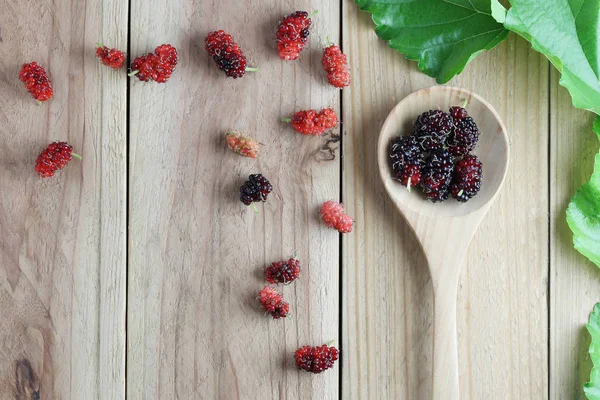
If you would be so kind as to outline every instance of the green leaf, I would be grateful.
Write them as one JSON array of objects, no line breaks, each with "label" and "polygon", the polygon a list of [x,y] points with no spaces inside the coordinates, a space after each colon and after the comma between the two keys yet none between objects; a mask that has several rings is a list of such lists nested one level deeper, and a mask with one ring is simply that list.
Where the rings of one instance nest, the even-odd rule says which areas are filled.
[{"label": "green leaf", "polygon": [[495,20],[500,23],[502,24],[505,22],[506,16],[507,11],[502,4],[500,4],[498,0],[491,0],[491,13]]},{"label": "green leaf", "polygon": [[493,48],[508,36],[508,31],[493,18],[491,0],[355,0],[361,9],[371,13],[376,26],[375,31],[380,38],[388,42],[389,46],[404,54],[410,60],[418,61],[418,67],[429,76],[435,77],[438,83],[445,83],[464,69],[467,63],[475,57],[479,52]]},{"label": "green leaf", "polygon": [[[573,233],[573,239],[574,247],[596,265],[600,267],[600,153],[595,158],[595,162],[594,171],[589,182],[583,185],[577,192],[569,204],[567,211],[567,222]],[[600,139],[600,116],[595,120],[593,129]]]},{"label": "green leaf", "polygon": [[596,0],[511,0],[512,7],[506,16],[505,27],[519,34],[531,42],[533,48],[545,55],[562,74],[560,84],[569,90],[575,107],[592,111],[600,115],[600,45],[599,41],[600,33],[600,1]]},{"label": "green leaf", "polygon": [[587,329],[591,336],[591,343],[589,349],[590,357],[594,365],[590,375],[590,381],[584,385],[584,390],[586,397],[590,400],[600,400],[600,303],[597,303],[589,317],[589,322],[587,325]]}]

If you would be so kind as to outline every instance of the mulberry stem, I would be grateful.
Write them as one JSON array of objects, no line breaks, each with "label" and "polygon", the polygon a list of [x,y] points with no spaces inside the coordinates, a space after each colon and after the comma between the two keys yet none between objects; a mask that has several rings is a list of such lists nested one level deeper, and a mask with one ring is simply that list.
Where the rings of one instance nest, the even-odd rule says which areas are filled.
[{"label": "mulberry stem", "polygon": [[281,118],[281,122],[288,123],[289,123],[293,120],[291,118],[283,117],[285,118]]},{"label": "mulberry stem", "polygon": [[133,70],[135,71],[130,71],[132,72],[128,73],[128,76],[133,77],[131,76],[135,76],[138,72],[139,74],[139,70]]},{"label": "mulberry stem", "polygon": [[80,160],[82,160],[82,156],[78,154],[75,153],[71,153],[72,156]]},{"label": "mulberry stem", "polygon": [[247,67],[245,70],[245,71],[250,72],[255,72],[259,71],[259,68],[257,67]]}]

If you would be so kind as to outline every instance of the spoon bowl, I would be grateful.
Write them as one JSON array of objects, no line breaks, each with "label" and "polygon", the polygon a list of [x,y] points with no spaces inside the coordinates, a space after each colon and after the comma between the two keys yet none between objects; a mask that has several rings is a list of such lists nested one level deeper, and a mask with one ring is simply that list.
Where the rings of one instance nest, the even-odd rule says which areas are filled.
[{"label": "spoon bowl", "polygon": [[[497,196],[506,176],[509,162],[509,143],[506,129],[498,114],[490,104],[479,96],[465,89],[443,86],[438,86],[415,92],[405,98],[391,111],[380,133],[378,145],[378,160],[381,177],[387,192],[414,232],[426,256],[432,280],[434,295],[433,400],[459,400],[458,360],[456,330],[456,308],[458,285],[461,267],[472,238],[493,201]],[[461,106],[466,102],[465,107],[478,126],[480,133],[478,145],[474,151],[483,164],[483,178],[480,192],[466,203],[460,203],[451,198],[442,203],[432,203],[418,190],[409,191],[394,178],[390,155],[390,143],[396,136],[413,134],[413,123],[421,113],[431,109],[440,109],[446,112],[452,106]]]},{"label": "spoon bowl", "polygon": [[[489,103],[479,96],[467,90],[453,87],[439,86],[414,92],[403,100],[392,110],[383,127],[378,141],[379,168],[384,185],[396,203],[401,203],[403,208],[407,208],[414,212],[431,217],[453,217],[466,215],[491,204],[503,182],[507,171],[509,155],[509,146],[505,128],[498,114]],[[466,109],[477,124],[481,133],[477,147],[474,152],[482,162],[484,179],[479,194],[466,203],[460,203],[451,199],[442,203],[434,203],[424,200],[425,198],[419,191],[409,192],[393,178],[393,172],[390,160],[389,145],[396,136],[412,134],[414,122],[421,113],[431,109],[441,109],[446,112],[452,106],[461,105],[467,100]]]}]

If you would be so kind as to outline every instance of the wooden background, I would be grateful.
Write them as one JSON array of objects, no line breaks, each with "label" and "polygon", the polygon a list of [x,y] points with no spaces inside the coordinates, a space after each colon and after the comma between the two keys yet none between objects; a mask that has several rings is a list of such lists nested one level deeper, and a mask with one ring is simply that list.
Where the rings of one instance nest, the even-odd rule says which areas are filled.
[{"label": "wooden background", "polygon": [[[369,15],[359,11],[352,1],[160,0],[155,2],[107,0],[56,1],[4,0],[0,12],[0,399],[429,399],[431,392],[432,328],[432,289],[424,258],[414,237],[388,198],[377,173],[376,140],[386,115],[403,96],[435,83],[375,36]],[[496,106],[510,133],[512,159],[507,181],[471,246],[460,284],[458,315],[461,399],[583,399],[582,386],[590,372],[584,323],[599,295],[600,271],[573,250],[564,212],[570,197],[590,175],[597,143],[590,131],[592,115],[573,109],[568,93],[558,85],[559,74],[523,40],[513,35],[499,47],[478,57],[452,84],[475,91]],[[98,64],[93,45],[99,41],[138,56],[165,42],[177,47],[181,60],[168,84],[142,83]],[[282,289],[291,306],[292,318],[276,322],[262,315],[255,298],[262,287],[262,266],[295,253],[304,265],[301,280]],[[224,28],[238,40],[252,65],[262,69],[239,80],[225,79],[203,50],[207,32]],[[279,18],[296,10],[316,11],[308,47],[297,62],[282,62],[275,52],[274,31]],[[331,106],[342,114],[342,128],[323,138],[303,138],[278,120],[300,109]],[[35,156],[52,140],[68,140],[83,157],[51,179],[41,181],[32,169]],[[342,357],[333,370],[316,376],[296,370],[292,352],[301,345],[333,342],[341,347]],[[328,86],[319,61],[327,35],[348,54],[354,83],[341,92]],[[54,83],[55,97],[39,108],[16,78],[22,63],[34,60],[47,68]],[[248,174],[259,172],[268,177],[276,189],[257,215],[237,201],[238,189]],[[354,232],[342,237],[319,222],[316,211],[324,200],[342,198],[355,222]],[[222,132],[231,129],[245,130],[265,144],[258,161],[237,157],[225,149]]]}]

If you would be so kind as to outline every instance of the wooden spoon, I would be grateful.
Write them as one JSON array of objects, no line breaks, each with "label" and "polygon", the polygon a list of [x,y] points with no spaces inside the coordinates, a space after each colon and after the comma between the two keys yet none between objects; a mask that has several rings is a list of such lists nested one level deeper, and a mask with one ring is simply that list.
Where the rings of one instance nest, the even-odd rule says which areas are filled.
[{"label": "wooden spoon", "polygon": [[[456,311],[459,276],[471,239],[498,193],[506,176],[509,160],[509,144],[506,130],[498,114],[488,102],[470,91],[454,87],[438,86],[414,92],[404,99],[392,110],[383,127],[378,141],[378,156],[380,173],[384,184],[390,196],[416,235],[428,260],[434,294],[433,400],[459,400],[459,390]],[[389,148],[391,140],[400,135],[407,135],[413,133],[413,124],[418,115],[430,109],[448,110],[450,106],[462,105],[466,102],[466,110],[474,119],[480,130],[479,144],[474,152],[483,163],[483,174],[482,187],[479,194],[466,203],[460,203],[451,198],[442,203],[432,203],[416,188],[410,192],[393,177]]]}]

